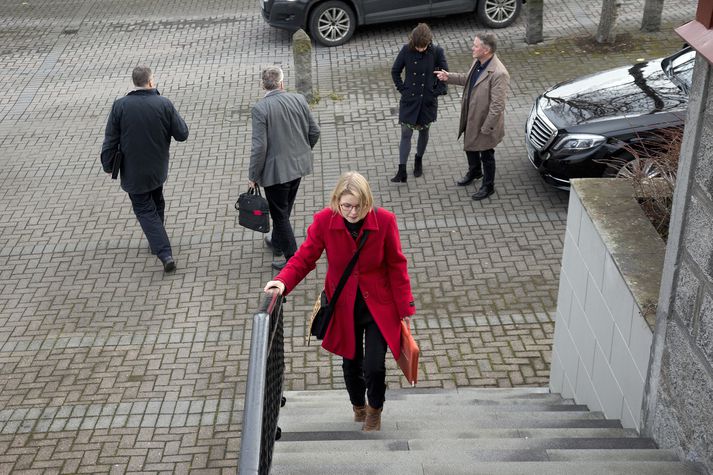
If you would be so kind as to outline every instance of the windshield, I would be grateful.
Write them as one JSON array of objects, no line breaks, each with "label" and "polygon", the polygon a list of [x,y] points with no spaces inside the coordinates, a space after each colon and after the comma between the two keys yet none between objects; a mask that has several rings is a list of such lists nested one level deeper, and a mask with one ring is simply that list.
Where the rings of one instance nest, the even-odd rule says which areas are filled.
[{"label": "windshield", "polygon": [[695,58],[695,52],[692,48],[688,47],[666,58],[662,62],[662,68],[669,79],[681,88],[684,92],[689,93],[692,82],[692,77]]}]

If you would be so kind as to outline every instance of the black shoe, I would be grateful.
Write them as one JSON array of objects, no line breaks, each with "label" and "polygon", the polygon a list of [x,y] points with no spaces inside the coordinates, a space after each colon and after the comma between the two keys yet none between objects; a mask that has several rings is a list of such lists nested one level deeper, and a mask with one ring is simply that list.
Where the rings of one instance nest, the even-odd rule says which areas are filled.
[{"label": "black shoe", "polygon": [[460,179],[455,183],[459,186],[466,186],[470,184],[475,180],[479,179],[483,177],[482,171],[474,172],[469,171]]},{"label": "black shoe", "polygon": [[163,260],[164,272],[168,273],[172,272],[176,270],[176,264],[174,260],[171,256],[168,256],[167,258]]},{"label": "black shoe", "polygon": [[285,266],[287,262],[286,260],[284,261],[273,261],[271,265],[272,268],[279,271],[283,269]]},{"label": "black shoe", "polygon": [[406,183],[407,181],[407,177],[406,166],[404,163],[403,165],[399,164],[397,174],[389,181],[396,183]]},{"label": "black shoe", "polygon": [[472,199],[478,201],[482,200],[488,197],[494,193],[494,188],[481,188],[478,192],[472,195]]},{"label": "black shoe", "polygon": [[421,177],[423,174],[422,160],[422,156],[420,156],[416,155],[415,157],[413,173],[414,177]]},{"label": "black shoe", "polygon": [[271,235],[267,235],[264,239],[265,245],[272,250],[274,256],[278,257],[283,255],[283,253],[281,250],[277,249],[274,248],[271,238]]}]

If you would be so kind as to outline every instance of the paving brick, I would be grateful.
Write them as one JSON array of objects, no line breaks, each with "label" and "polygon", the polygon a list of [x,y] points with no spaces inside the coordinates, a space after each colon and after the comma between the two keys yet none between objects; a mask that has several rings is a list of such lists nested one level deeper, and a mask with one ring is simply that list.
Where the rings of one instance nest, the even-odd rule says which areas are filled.
[{"label": "paving brick", "polygon": [[[0,432],[0,473],[236,473],[251,326],[263,282],[273,276],[261,237],[237,226],[233,202],[245,183],[250,144],[249,109],[261,95],[255,81],[262,65],[276,63],[284,66],[288,88],[295,88],[288,34],[266,26],[254,1],[91,2],[82,0],[37,0],[29,7],[21,2],[0,2],[0,210]],[[315,150],[315,173],[303,180],[293,218],[298,242],[303,239],[313,212],[322,207],[339,173],[358,168],[371,182],[378,204],[396,212],[418,307],[413,329],[423,349],[420,387],[430,387],[547,385],[568,196],[545,186],[524,157],[523,126],[535,96],[556,82],[590,72],[668,53],[679,41],[671,29],[694,17],[694,1],[667,0],[662,33],[638,33],[641,0],[627,1],[621,10],[617,29],[629,36],[621,50],[605,53],[583,51],[581,39],[595,31],[599,3],[552,0],[546,3],[545,43],[524,45],[524,19],[497,33],[500,56],[512,75],[504,141],[497,149],[497,192],[490,201],[472,202],[473,187],[454,187],[466,164],[460,143],[455,140],[461,91],[455,86],[442,98],[424,164],[425,176],[399,187],[390,183],[398,153],[397,97],[389,75],[392,60],[413,25],[408,21],[370,29],[339,48],[316,47],[313,74],[323,99],[313,108],[323,134]],[[130,90],[129,71],[140,62],[153,66],[163,94],[172,99],[192,128],[189,141],[172,146],[170,177],[166,185],[167,227],[180,269],[166,276],[149,250],[122,191],[100,171],[97,158],[111,101]],[[304,344],[305,318],[325,276],[325,262],[292,293],[286,305],[286,389],[343,389],[340,360]],[[483,29],[469,15],[429,21],[453,71],[464,71],[471,62],[469,46],[473,32]],[[389,387],[405,386],[393,361],[387,361]]]}]

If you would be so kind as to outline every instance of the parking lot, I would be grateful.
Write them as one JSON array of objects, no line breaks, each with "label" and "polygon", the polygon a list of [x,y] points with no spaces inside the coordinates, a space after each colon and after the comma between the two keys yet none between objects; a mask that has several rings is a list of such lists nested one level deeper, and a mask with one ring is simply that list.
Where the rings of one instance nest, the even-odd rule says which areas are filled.
[{"label": "parking lot", "polygon": [[[261,18],[257,0],[165,0],[151,3],[122,0],[13,0],[0,4],[0,318],[0,473],[234,472],[237,465],[252,316],[272,271],[262,236],[238,227],[233,203],[246,186],[250,141],[250,108],[261,95],[258,82],[261,66],[278,63],[285,69],[287,88],[294,88],[289,33],[269,27]],[[323,133],[315,151],[315,173],[302,181],[293,223],[300,243],[313,213],[323,207],[339,174],[354,168],[370,179],[378,205],[396,212],[416,298],[415,335],[423,350],[420,387],[445,388],[461,386],[546,386],[568,195],[545,185],[525,157],[524,124],[536,95],[560,80],[673,52],[682,41],[671,30],[693,18],[696,7],[688,0],[666,0],[662,33],[638,33],[642,0],[623,0],[619,21],[620,42],[614,47],[596,48],[586,39],[596,31],[600,2],[545,1],[545,43],[526,46],[524,16],[509,28],[497,31],[500,58],[512,74],[504,141],[496,150],[496,195],[480,203],[469,199],[476,186],[455,187],[467,163],[457,135],[461,91],[453,85],[441,102],[424,162],[425,176],[401,186],[390,183],[398,161],[397,94],[390,79],[391,64],[415,22],[361,27],[350,42],[338,48],[315,47],[313,75],[320,100],[313,108]],[[153,67],[161,92],[172,100],[191,128],[188,142],[172,145],[172,163],[166,192],[168,229],[179,270],[165,276],[136,223],[126,194],[100,170],[99,155],[107,115],[113,100],[131,89],[130,70],[141,62]],[[306,315],[321,288],[325,262],[293,292],[285,307],[286,389],[342,389],[340,360],[304,342]],[[481,30],[474,18],[466,15],[429,20],[436,40],[445,49],[451,71],[467,71],[473,34]],[[391,361],[387,380],[391,387],[406,385]]]}]

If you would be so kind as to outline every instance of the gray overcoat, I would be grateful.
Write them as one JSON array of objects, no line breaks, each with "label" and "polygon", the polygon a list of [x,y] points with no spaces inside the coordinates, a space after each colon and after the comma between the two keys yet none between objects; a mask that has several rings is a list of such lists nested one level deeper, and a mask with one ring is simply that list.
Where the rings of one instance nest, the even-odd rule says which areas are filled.
[{"label": "gray overcoat", "polygon": [[313,168],[312,149],[319,139],[320,129],[315,120],[304,97],[300,94],[290,93],[280,90],[274,90],[258,101],[252,109],[252,146],[249,169],[249,179],[264,187],[292,181],[310,174]]},{"label": "gray overcoat", "polygon": [[494,54],[488,66],[480,75],[469,95],[468,90],[471,76],[474,72],[475,61],[468,74],[458,73],[449,73],[448,83],[464,86],[465,90],[463,94],[458,138],[464,134],[464,151],[481,151],[495,148],[502,140],[504,136],[504,118],[506,98],[509,85],[509,73]]}]

